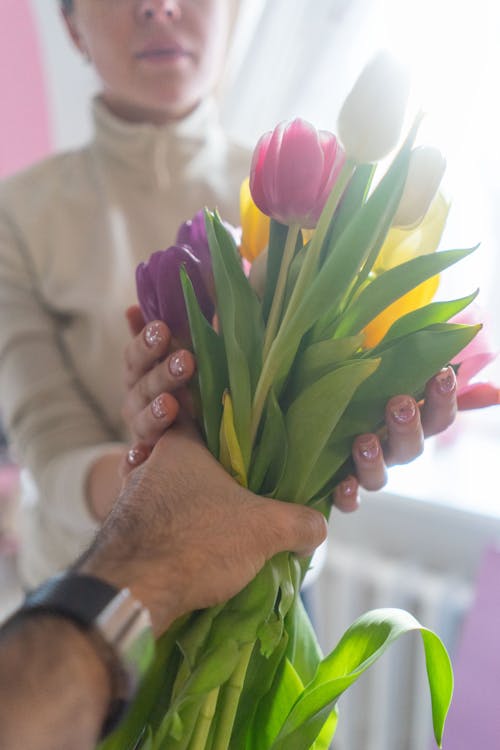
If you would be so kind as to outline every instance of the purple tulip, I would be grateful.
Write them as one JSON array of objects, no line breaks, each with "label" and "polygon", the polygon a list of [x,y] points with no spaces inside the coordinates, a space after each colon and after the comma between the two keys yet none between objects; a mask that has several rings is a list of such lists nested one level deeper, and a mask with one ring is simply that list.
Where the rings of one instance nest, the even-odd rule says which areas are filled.
[{"label": "purple tulip", "polygon": [[188,319],[180,277],[180,267],[184,267],[193,285],[202,313],[211,323],[215,309],[213,299],[205,279],[210,277],[210,283],[213,288],[213,281],[207,267],[210,262],[210,255],[203,257],[201,252],[198,258],[192,248],[181,244],[153,253],[148,262],[140,263],[136,270],[136,284],[139,303],[146,322],[158,319],[163,320],[168,326],[173,336],[179,341],[188,344],[191,340]]},{"label": "purple tulip", "polygon": [[213,284],[212,263],[210,249],[206,229],[205,219],[203,210],[200,210],[192,219],[185,222],[179,228],[176,240],[176,245],[182,245],[187,247],[190,251],[201,263],[201,271],[208,289],[212,292]]},{"label": "purple tulip", "polygon": [[[202,267],[202,272],[207,288],[215,299],[215,291],[212,267],[211,253],[206,230],[204,211],[200,210],[192,219],[183,223],[179,229],[176,240],[176,245],[183,245],[187,246],[195,257],[201,261]],[[223,221],[223,225],[227,231],[232,237],[236,245],[239,246],[241,242],[241,229],[235,227],[227,222]]]}]

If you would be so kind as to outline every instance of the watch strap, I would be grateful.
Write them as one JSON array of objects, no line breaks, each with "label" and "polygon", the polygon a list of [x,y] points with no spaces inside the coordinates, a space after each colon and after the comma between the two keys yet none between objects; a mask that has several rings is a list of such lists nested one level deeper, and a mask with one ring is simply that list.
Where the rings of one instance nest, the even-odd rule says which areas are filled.
[{"label": "watch strap", "polygon": [[93,643],[99,656],[106,666],[110,677],[111,687],[111,698],[106,719],[102,728],[101,739],[111,732],[120,722],[134,696],[140,680],[147,670],[154,656],[154,642],[149,613],[131,594],[127,588],[121,590],[97,577],[76,573],[55,576],[28,594],[18,615],[40,612],[63,617],[73,622],[87,634]]}]

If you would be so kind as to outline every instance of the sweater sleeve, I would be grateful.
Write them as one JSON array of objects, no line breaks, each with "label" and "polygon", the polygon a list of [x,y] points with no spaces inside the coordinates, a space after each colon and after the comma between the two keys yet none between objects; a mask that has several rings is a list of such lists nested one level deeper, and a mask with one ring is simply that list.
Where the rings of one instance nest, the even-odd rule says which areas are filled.
[{"label": "sweater sleeve", "polygon": [[87,509],[85,494],[87,473],[92,463],[101,455],[121,446],[81,384],[61,344],[61,334],[67,322],[44,301],[38,287],[36,274],[22,237],[13,222],[7,217],[0,215],[0,409],[14,457],[30,472],[46,517],[62,524],[84,538],[97,526]]}]

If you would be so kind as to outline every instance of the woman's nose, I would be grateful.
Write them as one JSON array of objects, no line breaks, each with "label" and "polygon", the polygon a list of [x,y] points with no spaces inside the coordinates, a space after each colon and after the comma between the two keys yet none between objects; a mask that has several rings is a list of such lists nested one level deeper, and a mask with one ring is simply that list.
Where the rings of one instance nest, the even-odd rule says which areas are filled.
[{"label": "woman's nose", "polygon": [[139,0],[137,7],[139,17],[142,20],[164,19],[177,20],[180,16],[181,12],[180,5],[180,0]]}]

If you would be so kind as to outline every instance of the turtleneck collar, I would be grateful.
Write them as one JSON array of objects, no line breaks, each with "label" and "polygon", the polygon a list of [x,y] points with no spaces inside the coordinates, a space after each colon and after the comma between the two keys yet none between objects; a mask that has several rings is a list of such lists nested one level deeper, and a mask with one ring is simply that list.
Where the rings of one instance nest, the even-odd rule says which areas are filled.
[{"label": "turtleneck collar", "polygon": [[98,96],[93,101],[94,138],[92,146],[102,157],[111,159],[125,169],[133,169],[135,178],[146,184],[155,184],[163,189],[171,184],[172,176],[178,177],[192,158],[196,156],[202,149],[216,147],[223,135],[218,119],[217,108],[213,99],[205,100],[185,118],[158,126],[150,123],[132,123],[121,119],[112,113]]}]

